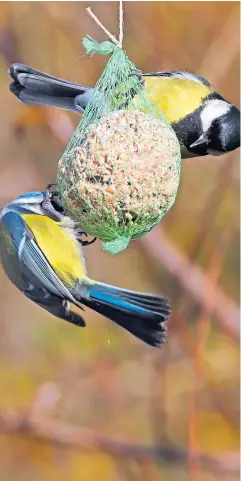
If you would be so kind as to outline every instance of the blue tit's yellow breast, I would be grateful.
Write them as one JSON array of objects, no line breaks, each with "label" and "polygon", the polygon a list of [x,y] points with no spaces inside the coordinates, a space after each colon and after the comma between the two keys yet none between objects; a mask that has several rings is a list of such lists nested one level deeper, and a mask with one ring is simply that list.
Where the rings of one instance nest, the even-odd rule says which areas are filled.
[{"label": "blue tit's yellow breast", "polygon": [[153,77],[144,77],[147,96],[151,99],[153,96],[160,106],[165,117],[171,124],[178,121],[194,111],[201,106],[202,102],[213,90],[211,86],[186,78],[164,77]]},{"label": "blue tit's yellow breast", "polygon": [[31,230],[39,247],[56,273],[66,285],[72,285],[73,280],[81,280],[85,275],[85,265],[83,257],[81,255],[80,246],[72,233],[68,229],[63,227],[58,223],[45,216],[30,214],[22,215],[22,216]]}]

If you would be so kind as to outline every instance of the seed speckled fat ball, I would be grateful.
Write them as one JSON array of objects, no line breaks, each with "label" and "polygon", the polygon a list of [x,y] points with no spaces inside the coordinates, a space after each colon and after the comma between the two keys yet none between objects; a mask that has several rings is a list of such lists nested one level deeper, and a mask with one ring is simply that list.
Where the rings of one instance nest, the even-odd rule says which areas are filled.
[{"label": "seed speckled fat ball", "polygon": [[[77,222],[83,230],[105,242],[114,242],[119,240],[119,247],[103,246],[106,250],[118,252],[127,246],[130,240],[143,235],[159,222],[163,216],[174,203],[179,185],[181,163],[180,146],[175,134],[163,120],[137,110],[120,110],[104,116],[96,123],[91,125],[82,144],[68,152],[67,162],[61,159],[59,163],[58,176],[58,182],[63,204],[66,209]],[[120,238],[124,239],[122,244]]]}]

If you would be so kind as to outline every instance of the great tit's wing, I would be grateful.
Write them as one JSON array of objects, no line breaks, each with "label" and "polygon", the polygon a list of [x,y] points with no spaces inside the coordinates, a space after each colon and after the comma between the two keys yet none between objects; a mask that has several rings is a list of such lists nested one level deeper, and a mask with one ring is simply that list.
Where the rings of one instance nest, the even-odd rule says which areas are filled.
[{"label": "great tit's wing", "polygon": [[22,64],[14,64],[9,68],[9,73],[14,81],[10,86],[10,91],[16,95],[23,103],[54,106],[61,108],[74,111],[83,111],[92,96],[93,89],[88,87],[54,77]]},{"label": "great tit's wing", "polygon": [[166,78],[179,79],[190,80],[194,82],[201,83],[204,85],[209,86],[211,87],[210,83],[205,79],[199,75],[197,74],[190,73],[185,71],[161,71],[159,72],[151,72],[143,74],[144,77],[161,77]]},{"label": "great tit's wing", "polygon": [[81,316],[70,309],[70,304],[68,300],[62,299],[43,289],[35,287],[30,283],[28,288],[24,290],[24,294],[30,299],[49,312],[55,316],[81,327],[85,327],[86,325],[85,321]]}]

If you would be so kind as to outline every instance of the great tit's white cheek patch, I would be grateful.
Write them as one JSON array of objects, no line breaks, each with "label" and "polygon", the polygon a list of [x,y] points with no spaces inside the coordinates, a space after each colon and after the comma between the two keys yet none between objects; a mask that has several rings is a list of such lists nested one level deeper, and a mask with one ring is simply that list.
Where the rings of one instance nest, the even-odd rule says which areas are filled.
[{"label": "great tit's white cheek patch", "polygon": [[218,118],[223,116],[231,109],[231,105],[227,102],[223,100],[215,99],[211,99],[213,100],[208,101],[201,112],[200,116],[201,118],[203,132],[206,132],[211,126],[213,121]]}]

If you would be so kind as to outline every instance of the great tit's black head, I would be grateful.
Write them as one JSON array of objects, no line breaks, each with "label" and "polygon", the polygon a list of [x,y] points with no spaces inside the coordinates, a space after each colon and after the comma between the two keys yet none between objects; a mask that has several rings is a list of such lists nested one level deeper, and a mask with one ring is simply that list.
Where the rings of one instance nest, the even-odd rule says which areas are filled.
[{"label": "great tit's black head", "polygon": [[210,140],[210,147],[223,152],[229,152],[239,147],[240,147],[240,112],[235,106],[231,106],[230,110],[224,115],[214,121],[209,134]]},{"label": "great tit's black head", "polygon": [[240,147],[240,112],[238,109],[222,99],[218,98],[212,100],[202,109],[201,113],[202,133],[198,139],[189,146],[194,150],[197,149],[206,149],[206,154],[216,155],[220,155]]}]

